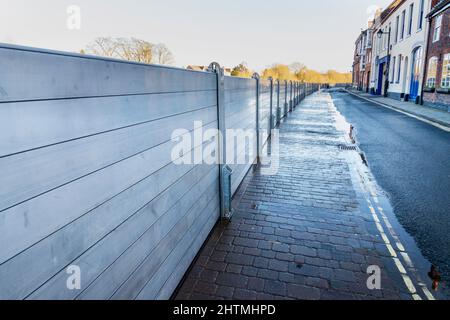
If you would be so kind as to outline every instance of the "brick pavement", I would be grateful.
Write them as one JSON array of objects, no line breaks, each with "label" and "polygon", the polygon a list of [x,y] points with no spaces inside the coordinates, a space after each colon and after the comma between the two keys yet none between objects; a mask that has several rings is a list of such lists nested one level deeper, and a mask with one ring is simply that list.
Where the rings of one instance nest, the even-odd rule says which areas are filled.
[{"label": "brick pavement", "polygon": [[[319,93],[309,97],[298,106],[280,126],[280,167],[276,176],[264,176],[257,168],[246,177],[241,190],[242,195],[236,204],[235,213],[231,223],[221,222],[214,230],[176,295],[176,299],[379,299],[411,299],[411,294],[407,289],[386,248],[377,231],[373,218],[357,200],[357,193],[361,191],[354,187],[348,161],[338,145],[345,142],[345,133],[336,129],[335,116],[336,110],[327,93]],[[382,270],[382,290],[369,290],[366,285],[368,276],[366,272],[369,265],[379,265]]]}]

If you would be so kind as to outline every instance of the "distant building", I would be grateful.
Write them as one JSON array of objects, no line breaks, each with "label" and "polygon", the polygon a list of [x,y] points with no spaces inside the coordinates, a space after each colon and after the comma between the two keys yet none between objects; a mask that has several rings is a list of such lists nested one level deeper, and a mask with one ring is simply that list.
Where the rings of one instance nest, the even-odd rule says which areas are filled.
[{"label": "distant building", "polygon": [[415,28],[414,21],[420,19],[420,13],[415,14],[414,10],[407,12],[406,8],[410,8],[410,3],[419,2],[424,2],[429,0],[395,0],[384,10],[379,13],[375,18],[373,34],[372,87],[372,94],[388,96],[399,99],[404,99],[406,90],[409,94],[409,89],[407,85],[408,74],[404,73],[408,71],[408,58],[418,45],[422,49],[425,37],[420,28]]},{"label": "distant building", "polygon": [[387,86],[386,84],[389,56],[387,48],[387,37],[377,38],[377,34],[381,31],[386,32],[386,28],[383,23],[386,18],[395,7],[396,3],[392,3],[388,8],[382,11],[380,10],[376,12],[372,27],[372,48],[371,71],[372,71],[370,83],[370,93],[380,95],[385,93]]},{"label": "distant building", "polygon": [[189,65],[185,68],[189,70],[200,71],[208,71],[208,66],[203,66],[193,65]]},{"label": "distant building", "polygon": [[362,49],[361,40],[361,34],[360,34],[357,39],[355,43],[355,47],[353,63],[352,70],[352,81],[353,87],[359,90],[361,90],[362,86],[361,75],[361,53]]},{"label": "distant building", "polygon": [[[193,65],[189,65],[185,68],[189,70],[200,71],[208,71],[208,66]],[[229,76],[231,76],[232,69],[224,67],[224,75]]]},{"label": "distant building", "polygon": [[385,22],[391,29],[391,41],[388,96],[396,99],[400,99],[417,103],[421,103],[421,99],[425,64],[425,52],[428,30],[428,26],[426,22],[426,16],[429,11],[430,5],[430,0],[408,0],[401,1]]},{"label": "distant building", "polygon": [[423,101],[424,105],[441,109],[450,112],[450,0],[432,0],[430,13],[427,15],[429,26],[428,42],[425,63],[426,61],[426,72],[423,89]]},{"label": "distant building", "polygon": [[359,90],[368,92],[370,87],[371,68],[372,46],[373,21],[370,21],[367,29],[361,32],[357,39],[355,43],[355,50],[353,68],[353,86]]},{"label": "distant building", "polygon": [[371,74],[372,58],[373,30],[374,21],[370,21],[372,22],[369,22],[369,28],[364,32],[364,36],[365,40],[364,39],[365,47],[365,54],[361,62],[361,69],[362,69],[364,73],[363,82],[363,90],[369,93],[371,81]]},{"label": "distant building", "polygon": [[367,29],[361,32],[355,44],[353,71],[353,85],[356,89],[367,91],[375,95],[382,95],[396,99],[450,111],[450,0],[393,0],[386,9],[377,11],[374,18]]}]

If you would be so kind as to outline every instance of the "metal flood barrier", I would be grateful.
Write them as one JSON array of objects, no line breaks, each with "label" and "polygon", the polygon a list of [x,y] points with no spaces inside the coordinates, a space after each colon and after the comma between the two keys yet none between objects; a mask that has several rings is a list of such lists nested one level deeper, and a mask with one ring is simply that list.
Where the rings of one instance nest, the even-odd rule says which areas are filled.
[{"label": "metal flood barrier", "polygon": [[[166,299],[170,297],[219,218],[229,218],[232,212],[231,199],[251,166],[256,163],[262,147],[270,137],[261,135],[263,128],[269,132],[306,96],[316,90],[319,86],[259,78],[245,79],[224,76],[222,68],[216,63],[211,65],[209,72],[203,72],[46,50],[0,44],[0,254],[0,299]],[[254,131],[254,135],[244,144],[234,144],[224,135],[208,150],[220,159],[226,159],[230,154],[250,158],[244,163],[223,161],[211,164],[188,161],[207,145],[205,141],[193,138],[188,148],[175,153],[184,136],[193,136],[211,129],[224,133],[229,129]],[[71,288],[67,283],[73,271],[79,271],[81,288]]]}]

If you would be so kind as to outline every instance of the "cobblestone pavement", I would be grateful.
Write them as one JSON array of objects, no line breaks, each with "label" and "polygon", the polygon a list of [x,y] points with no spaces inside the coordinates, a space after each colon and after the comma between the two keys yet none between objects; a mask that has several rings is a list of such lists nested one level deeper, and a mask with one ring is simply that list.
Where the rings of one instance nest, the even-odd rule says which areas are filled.
[{"label": "cobblestone pavement", "polygon": [[[258,169],[248,175],[241,188],[242,195],[236,205],[234,217],[230,223],[220,223],[213,232],[176,295],[176,299],[407,299],[426,297],[416,293],[410,278],[399,271],[395,250],[385,242],[372,212],[364,207],[365,196],[354,180],[345,151],[340,150],[339,145],[345,143],[345,132],[340,130],[336,120],[336,110],[328,93],[319,93],[309,97],[298,106],[280,126],[280,168],[275,176],[261,175]],[[374,264],[381,268],[381,290],[368,290],[366,283],[368,278],[367,267]]]}]

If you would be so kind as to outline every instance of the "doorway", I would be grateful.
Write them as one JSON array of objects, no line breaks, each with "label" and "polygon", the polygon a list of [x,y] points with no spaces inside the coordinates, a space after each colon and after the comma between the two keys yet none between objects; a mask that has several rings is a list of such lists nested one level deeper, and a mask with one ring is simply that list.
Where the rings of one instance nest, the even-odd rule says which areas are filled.
[{"label": "doorway", "polygon": [[380,63],[379,65],[378,78],[376,94],[379,95],[383,94],[382,93],[383,87],[383,79],[384,69],[385,63]]},{"label": "doorway", "polygon": [[422,47],[419,47],[414,50],[412,57],[411,81],[410,88],[410,93],[409,97],[411,101],[415,101],[419,93],[419,86],[421,70],[422,58],[423,60],[422,53]]}]

